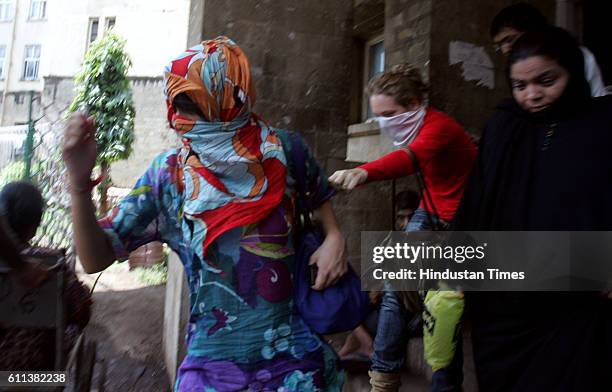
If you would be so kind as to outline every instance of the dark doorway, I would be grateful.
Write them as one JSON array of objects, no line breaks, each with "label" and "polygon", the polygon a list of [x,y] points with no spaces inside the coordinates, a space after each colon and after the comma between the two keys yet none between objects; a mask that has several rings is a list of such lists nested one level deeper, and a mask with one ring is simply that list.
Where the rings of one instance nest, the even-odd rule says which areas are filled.
[{"label": "dark doorway", "polygon": [[612,1],[608,0],[584,0],[583,5],[583,39],[584,45],[592,51],[596,58],[600,66],[605,84],[608,86],[612,85],[612,49],[611,45],[612,39],[612,26],[610,23],[610,15],[612,15]]}]

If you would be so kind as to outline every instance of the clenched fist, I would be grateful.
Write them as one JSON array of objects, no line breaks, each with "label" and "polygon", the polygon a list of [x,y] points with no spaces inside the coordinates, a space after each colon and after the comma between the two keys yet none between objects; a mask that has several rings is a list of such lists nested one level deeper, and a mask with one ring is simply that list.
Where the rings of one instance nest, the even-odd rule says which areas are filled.
[{"label": "clenched fist", "polygon": [[95,139],[95,123],[93,118],[79,113],[76,113],[70,116],[65,128],[62,150],[62,157],[66,166],[72,191],[80,192],[89,188],[91,174],[96,161],[97,151],[97,147]]},{"label": "clenched fist", "polygon": [[366,182],[368,175],[367,171],[363,169],[357,168],[337,171],[330,176],[329,180],[331,184],[342,189],[347,190],[352,190],[357,186],[362,184]]}]

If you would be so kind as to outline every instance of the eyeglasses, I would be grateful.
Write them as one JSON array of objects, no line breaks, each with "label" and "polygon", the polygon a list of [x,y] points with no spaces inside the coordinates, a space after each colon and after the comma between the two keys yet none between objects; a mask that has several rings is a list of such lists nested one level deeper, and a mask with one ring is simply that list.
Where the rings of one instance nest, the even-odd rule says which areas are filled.
[{"label": "eyeglasses", "polygon": [[498,53],[503,53],[502,49],[506,47],[510,47],[511,48],[512,46],[520,36],[522,34],[512,34],[506,36],[501,40],[497,42],[496,41],[493,45],[494,50]]}]

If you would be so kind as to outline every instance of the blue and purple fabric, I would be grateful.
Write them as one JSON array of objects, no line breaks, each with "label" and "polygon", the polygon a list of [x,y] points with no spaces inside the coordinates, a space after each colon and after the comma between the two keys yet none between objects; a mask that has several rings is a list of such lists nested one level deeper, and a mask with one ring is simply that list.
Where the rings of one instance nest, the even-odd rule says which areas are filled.
[{"label": "blue and purple fabric", "polygon": [[[227,37],[218,37],[191,48],[170,63],[165,72],[165,90],[170,124],[181,138],[184,147],[158,156],[127,197],[100,223],[110,237],[117,257],[125,260],[129,253],[144,244],[153,241],[165,242],[178,255],[184,266],[189,286],[191,310],[187,336],[188,353],[179,370],[175,391],[270,391],[284,392],[313,391],[341,391],[344,376],[337,371],[335,354],[304,322],[294,308],[292,275],[294,260],[292,234],[295,191],[287,163],[291,156],[290,147],[284,146],[278,136],[283,134],[272,128],[251,111],[256,96],[247,58],[239,47]],[[323,172],[309,153],[306,166],[313,207],[320,206],[334,194]],[[197,105],[204,117],[199,120],[174,112],[174,98],[183,93]]]},{"label": "blue and purple fabric", "polygon": [[[184,196],[177,185],[180,171],[178,155],[181,150],[174,150],[158,156],[127,197],[100,223],[111,239],[117,257],[123,260],[140,245],[153,241],[163,241],[178,254],[185,268],[191,296],[191,311],[188,334],[188,355],[180,367],[176,387],[176,391],[341,391],[344,376],[336,371],[336,355],[308,326],[294,310],[292,296],[293,245],[292,241],[293,179],[288,177],[284,200],[268,217],[257,223],[235,228],[223,234],[212,243],[204,261],[198,259],[196,250],[190,248],[183,237],[181,202]],[[312,196],[316,195],[319,204],[325,202],[333,193],[315,160],[310,156],[308,164]]]}]

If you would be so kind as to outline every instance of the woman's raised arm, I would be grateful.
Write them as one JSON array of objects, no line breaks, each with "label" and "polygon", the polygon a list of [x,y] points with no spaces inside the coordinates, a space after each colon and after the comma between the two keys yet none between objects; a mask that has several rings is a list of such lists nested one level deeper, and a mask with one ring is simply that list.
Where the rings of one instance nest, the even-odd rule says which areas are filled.
[{"label": "woman's raised arm", "polygon": [[95,126],[93,118],[87,117],[82,114],[73,114],[68,121],[65,131],[62,152],[63,159],[66,165],[70,186],[72,216],[74,239],[78,256],[86,272],[91,273],[102,271],[113,263],[116,258],[107,236],[98,224],[91,196],[91,175],[96,159],[97,151],[95,137]]}]

